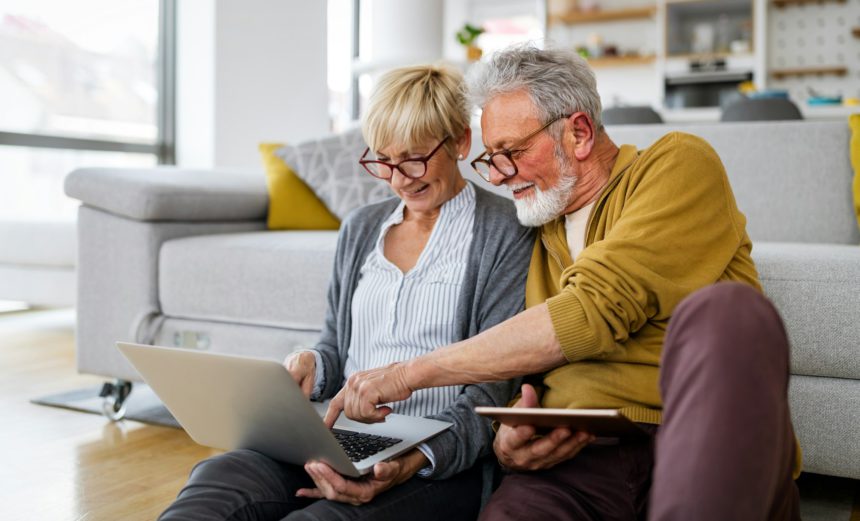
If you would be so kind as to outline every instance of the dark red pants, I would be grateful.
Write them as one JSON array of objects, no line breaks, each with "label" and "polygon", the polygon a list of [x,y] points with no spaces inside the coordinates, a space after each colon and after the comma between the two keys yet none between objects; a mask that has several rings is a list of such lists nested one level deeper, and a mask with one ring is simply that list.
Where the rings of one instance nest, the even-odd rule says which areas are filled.
[{"label": "dark red pants", "polygon": [[657,430],[656,439],[590,446],[571,459],[545,471],[507,474],[480,519],[627,520],[641,519],[660,520],[799,520],[799,497],[792,476],[794,440],[787,399],[789,353],[787,337],[779,315],[768,300],[750,287],[736,283],[720,283],[695,292],[678,306],[668,328],[661,363],[660,386],[664,404],[663,424]]}]

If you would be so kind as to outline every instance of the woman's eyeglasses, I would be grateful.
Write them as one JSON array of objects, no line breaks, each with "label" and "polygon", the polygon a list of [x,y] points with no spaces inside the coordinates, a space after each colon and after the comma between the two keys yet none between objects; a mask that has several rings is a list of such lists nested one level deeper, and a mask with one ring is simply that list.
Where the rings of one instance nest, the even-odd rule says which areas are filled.
[{"label": "woman's eyeglasses", "polygon": [[426,174],[427,168],[427,163],[450,137],[446,137],[428,154],[422,157],[406,159],[397,163],[390,163],[383,161],[372,159],[366,159],[370,151],[369,146],[365,151],[359,160],[359,162],[367,172],[375,177],[386,180],[390,180],[395,169],[405,176],[414,179],[420,178]]}]

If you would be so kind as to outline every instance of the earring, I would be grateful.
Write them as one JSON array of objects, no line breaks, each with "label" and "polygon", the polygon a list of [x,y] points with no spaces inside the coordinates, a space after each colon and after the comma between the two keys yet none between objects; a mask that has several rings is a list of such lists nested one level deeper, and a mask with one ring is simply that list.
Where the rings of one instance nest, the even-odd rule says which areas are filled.
[{"label": "earring", "polygon": [[462,160],[464,159],[464,155],[463,154],[459,154],[458,156],[458,160]]}]

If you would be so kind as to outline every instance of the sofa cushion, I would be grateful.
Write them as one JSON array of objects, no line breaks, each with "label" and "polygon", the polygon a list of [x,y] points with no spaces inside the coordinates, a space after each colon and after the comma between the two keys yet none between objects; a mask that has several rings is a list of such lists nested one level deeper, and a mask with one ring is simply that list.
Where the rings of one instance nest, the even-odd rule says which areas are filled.
[{"label": "sofa cushion", "polygon": [[860,379],[860,288],[860,246],[755,242],[752,254],[760,275],[765,292],[779,310],[787,329],[792,349],[792,374]]},{"label": "sofa cushion", "polygon": [[269,229],[318,230],[338,230],[340,222],[315,194],[275,152],[285,145],[277,143],[261,143],[259,147],[265,169],[269,200],[267,224]]},{"label": "sofa cushion", "polygon": [[[794,375],[790,378],[789,395],[792,423],[803,452],[803,471],[851,478],[860,480],[860,445],[857,441],[857,427],[860,423],[860,380],[801,376]],[[827,519],[839,519],[837,515]]]},{"label": "sofa cushion", "polygon": [[850,188],[852,175],[849,159],[849,126],[845,120],[820,122],[816,121],[752,122],[687,125],[626,125],[607,128],[608,134],[617,144],[628,143],[645,148],[670,130],[678,130],[702,137],[712,145],[723,161],[739,207],[748,219],[747,229],[753,241],[803,242],[849,244],[860,244],[860,233],[855,216]]},{"label": "sofa cushion", "polygon": [[287,145],[275,152],[316,194],[325,204],[327,208],[341,220],[352,210],[360,206],[382,200],[392,195],[387,182],[375,178],[368,174],[358,162],[366,147],[360,129],[352,129],[340,134],[334,135],[293,146]]},{"label": "sofa cushion", "polygon": [[332,268],[338,233],[332,231],[272,231],[202,236],[176,239],[165,242],[160,250],[159,265],[159,297],[162,313],[169,317],[315,330],[321,329],[326,307],[326,294]]}]

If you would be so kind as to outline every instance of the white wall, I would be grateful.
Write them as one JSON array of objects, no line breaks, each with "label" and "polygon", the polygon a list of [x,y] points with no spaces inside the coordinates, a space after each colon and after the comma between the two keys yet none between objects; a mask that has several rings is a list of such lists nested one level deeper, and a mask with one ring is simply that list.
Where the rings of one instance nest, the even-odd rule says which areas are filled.
[{"label": "white wall", "polygon": [[439,60],[442,56],[442,29],[443,7],[442,0],[373,0],[371,4],[372,8],[371,37],[371,53],[373,61],[394,66]]},{"label": "white wall", "polygon": [[394,68],[438,61],[442,58],[442,27],[443,7],[442,0],[363,0],[362,7],[360,57],[353,65],[353,72],[361,76],[367,74],[373,79],[368,84],[362,83],[362,97],[369,94],[367,85],[374,84],[378,76]]},{"label": "white wall", "polygon": [[261,169],[257,145],[263,141],[296,142],[328,133],[328,91],[326,77],[326,1],[246,0],[242,2],[227,0],[184,0],[178,3],[177,25],[177,162],[180,166],[207,168],[235,168],[258,173]]}]

